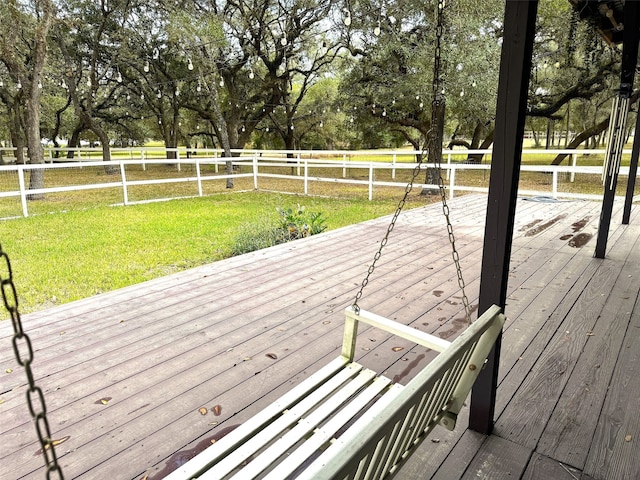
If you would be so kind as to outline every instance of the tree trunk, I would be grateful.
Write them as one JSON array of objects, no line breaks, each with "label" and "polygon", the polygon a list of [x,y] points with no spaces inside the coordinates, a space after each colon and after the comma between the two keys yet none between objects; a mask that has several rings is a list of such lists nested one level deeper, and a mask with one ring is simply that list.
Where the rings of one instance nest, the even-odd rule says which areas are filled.
[{"label": "tree trunk", "polygon": [[[26,108],[27,132],[27,140],[30,164],[44,164],[44,151],[41,143],[40,128],[40,89],[37,85],[32,85],[31,91],[28,98]],[[30,171],[29,190],[44,188],[44,169],[35,169]],[[28,195],[29,200],[36,200],[44,198],[44,194],[40,193]]]},{"label": "tree trunk", "polygon": [[565,135],[564,148],[567,148],[569,142],[570,130],[570,103],[567,103],[566,116],[566,124]]},{"label": "tree trunk", "polygon": [[73,131],[68,144],[69,149],[67,152],[67,160],[73,160],[74,158],[75,152],[74,148],[79,147],[80,137],[82,130],[82,126],[78,125]]},{"label": "tree trunk", "polygon": [[[110,147],[110,140],[104,129],[95,122],[89,119],[90,123],[90,128],[92,132],[94,132],[99,139],[101,144],[103,159],[104,162],[111,162]],[[105,165],[104,170],[106,175],[114,175],[119,174],[119,168],[114,165]]]},{"label": "tree trunk", "polygon": [[[229,137],[229,133],[224,115],[222,113],[218,100],[217,90],[214,86],[210,86],[208,81],[206,81],[203,75],[203,81],[207,88],[210,94],[212,102],[212,108],[220,142],[224,151],[224,155],[229,159],[231,159],[231,149]],[[228,160],[226,163],[226,175],[233,175],[233,165],[232,160]],[[226,183],[226,188],[233,188],[234,184],[233,177],[228,177]]]},{"label": "tree trunk", "polygon": [[[474,130],[473,135],[470,146],[470,149],[473,150],[478,149],[484,130],[484,124],[478,121]],[[475,164],[480,163],[483,157],[483,154],[469,154],[467,158],[466,162]]]},{"label": "tree trunk", "polygon": [[170,160],[176,160],[178,157],[177,153],[178,141],[176,129],[170,127],[166,127],[163,131],[164,142],[166,151],[166,158]]},{"label": "tree trunk", "polygon": [[71,97],[69,96],[65,105],[63,108],[56,110],[56,120],[53,132],[52,133],[52,140],[55,148],[55,152],[54,157],[57,159],[60,155],[60,145],[57,139],[62,125],[62,115],[67,109],[71,104]]},{"label": "tree trunk", "polygon": [[[429,142],[428,155],[428,163],[438,166],[442,163],[442,152],[444,125],[445,109],[445,100],[442,98],[434,102],[433,109],[431,130],[427,141]],[[425,183],[429,185],[438,185],[440,178],[440,172],[438,168],[427,168]],[[438,190],[431,188],[423,189],[422,194],[435,194]]]},{"label": "tree trunk", "polygon": [[[606,119],[595,125],[585,130],[578,135],[571,141],[567,147],[567,149],[576,149],[581,144],[589,139],[593,138],[607,129],[610,121],[610,117],[607,117]],[[564,159],[569,157],[569,154],[558,154],[554,159],[551,164],[554,165],[560,165]]]},{"label": "tree trunk", "polygon": [[[40,85],[45,64],[48,34],[54,16],[55,8],[51,0],[41,2],[42,14],[35,29],[34,36],[33,62],[28,81],[23,82],[27,88],[26,107],[25,111],[27,124],[26,129],[29,154],[31,164],[44,164],[44,152],[41,142],[40,126],[41,90]],[[44,188],[44,169],[31,170],[29,189]],[[32,194],[27,197],[31,200],[44,198],[44,194]]]}]

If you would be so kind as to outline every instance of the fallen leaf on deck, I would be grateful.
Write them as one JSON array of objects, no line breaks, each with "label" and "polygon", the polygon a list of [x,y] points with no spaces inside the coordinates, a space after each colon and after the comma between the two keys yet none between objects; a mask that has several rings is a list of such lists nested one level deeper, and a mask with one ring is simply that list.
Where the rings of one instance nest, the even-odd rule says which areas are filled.
[{"label": "fallen leaf on deck", "polygon": [[245,357],[243,360],[243,361],[247,361],[251,360],[251,357]]},{"label": "fallen leaf on deck", "polygon": [[274,360],[278,358],[276,354],[274,353],[267,353],[265,356]]},{"label": "fallen leaf on deck", "polygon": [[200,409],[198,410],[201,415],[206,415],[207,413],[207,408],[203,407],[200,407],[202,408],[198,408]]},{"label": "fallen leaf on deck", "polygon": [[329,324],[332,322],[330,321],[323,321],[322,324],[325,325]]},{"label": "fallen leaf on deck", "polygon": [[56,446],[67,441],[70,437],[71,436],[65,436],[65,437],[55,440],[52,441],[52,443],[55,447]]},{"label": "fallen leaf on deck", "polygon": [[[68,439],[69,441],[70,436],[66,436],[59,439],[53,439],[51,443],[54,447],[67,441]],[[45,449],[49,449],[50,448],[50,444],[46,443],[45,445]]]},{"label": "fallen leaf on deck", "polygon": [[403,347],[394,347],[391,349],[395,352],[398,352],[403,350],[405,348]]},{"label": "fallen leaf on deck", "polygon": [[217,441],[215,440],[217,439],[213,438],[210,440],[211,444],[213,444]]},{"label": "fallen leaf on deck", "polygon": [[441,440],[437,438],[433,438],[431,439],[432,443],[439,443],[440,441]]},{"label": "fallen leaf on deck", "polygon": [[376,342],[376,339],[372,338],[370,338],[368,339],[372,342]]},{"label": "fallen leaf on deck", "polygon": [[147,480],[148,478],[148,474],[145,474],[144,477],[141,478],[141,480]]},{"label": "fallen leaf on deck", "polygon": [[95,404],[98,404],[107,405],[108,403],[112,398],[113,397],[104,397],[95,402]]},{"label": "fallen leaf on deck", "polygon": [[10,372],[11,374],[13,370],[11,369],[6,369],[6,373],[10,374]]},{"label": "fallen leaf on deck", "polygon": [[214,414],[215,416],[219,416],[221,413],[222,409],[221,405],[215,405],[211,410]]},{"label": "fallen leaf on deck", "polygon": [[630,435],[626,435],[625,437],[625,441],[628,442],[630,442],[632,440],[632,436]]},{"label": "fallen leaf on deck", "polygon": [[590,331],[589,333],[588,331],[586,335],[589,336],[594,336],[594,333]]}]

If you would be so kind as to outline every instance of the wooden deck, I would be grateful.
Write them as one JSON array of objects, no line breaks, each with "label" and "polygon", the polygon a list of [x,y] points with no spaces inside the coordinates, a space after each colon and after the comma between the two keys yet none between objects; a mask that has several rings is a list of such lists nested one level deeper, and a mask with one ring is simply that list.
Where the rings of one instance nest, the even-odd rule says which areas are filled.
[{"label": "wooden deck", "polygon": [[[227,260],[23,317],[36,351],[33,367],[46,397],[53,437],[61,442],[57,450],[66,478],[158,479],[219,438],[339,353],[344,306],[350,305],[388,223],[387,217]],[[638,213],[634,210],[631,227],[619,225],[621,205],[616,204],[607,260],[592,259],[600,205],[592,202],[543,202],[520,199],[518,204],[494,436],[485,437],[466,429],[466,407],[454,433],[437,428],[395,478],[578,479],[640,479],[640,375],[640,310],[635,308],[640,290]],[[465,327],[441,206],[434,205],[403,213],[363,298],[362,307],[448,339]],[[0,479],[45,478],[35,434],[25,402],[25,375],[13,358],[10,321],[0,322],[0,441]],[[486,197],[474,194],[451,201],[451,213],[471,304],[477,301]],[[360,362],[404,383],[432,357],[432,353],[370,329],[359,335]]]}]

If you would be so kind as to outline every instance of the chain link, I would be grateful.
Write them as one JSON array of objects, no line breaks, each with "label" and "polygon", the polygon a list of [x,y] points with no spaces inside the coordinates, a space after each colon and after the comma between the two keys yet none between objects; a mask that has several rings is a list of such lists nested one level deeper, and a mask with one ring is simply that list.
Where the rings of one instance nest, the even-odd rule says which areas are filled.
[{"label": "chain link", "polygon": [[[436,40],[434,58],[434,66],[432,112],[432,119],[431,128],[427,134],[431,148],[439,148],[435,144],[437,133],[433,127],[436,123],[437,109],[444,103],[443,80],[441,74],[441,41],[444,31],[443,16],[445,4],[445,0],[438,0],[437,15]],[[459,255],[455,243],[455,236],[449,213],[449,208],[446,198],[446,191],[442,174],[441,155],[436,155],[436,167],[438,171],[438,186],[442,204],[442,210],[446,221],[448,237],[452,250],[452,256],[456,269],[458,285],[461,291],[466,323],[471,324],[471,310],[465,290],[466,285],[463,276]],[[406,187],[404,195],[399,202],[391,221],[370,266],[369,267],[352,304],[352,308],[357,314],[360,310],[359,302],[379,259],[398,218],[406,203],[407,198],[412,190],[416,179],[420,172],[425,151],[423,150],[417,165],[414,169],[412,177]]]},{"label": "chain link", "polygon": [[379,248],[375,255],[371,264],[368,269],[354,300],[352,307],[355,313],[359,313],[360,309],[358,302],[362,297],[364,288],[368,285],[370,277],[376,268],[376,264],[382,255],[382,251],[388,242],[389,237],[395,226],[396,222],[406,203],[407,199],[413,188],[416,179],[421,171],[423,154],[417,164],[413,171],[412,177],[407,185],[406,185],[404,194],[399,202],[391,221],[380,244]]},{"label": "chain link", "polygon": [[[436,155],[436,165],[438,172],[438,186],[441,198],[443,214],[446,220],[448,236],[452,251],[452,257],[456,270],[458,283],[461,293],[465,316],[467,324],[471,324],[471,311],[468,299],[465,290],[466,285],[463,276],[459,255],[455,243],[455,236],[449,213],[450,213],[446,197],[446,191],[442,174],[441,155]],[[444,103],[443,80],[441,73],[441,41],[444,30],[444,25],[443,16],[445,5],[445,0],[438,0],[437,13],[436,41],[434,59],[433,99],[432,104],[432,126],[431,135],[433,140],[437,134],[433,128],[436,122],[437,108]],[[435,142],[431,142],[432,148],[441,148],[441,145],[435,145]]]},{"label": "chain link", "polygon": [[10,315],[13,326],[14,334],[12,341],[14,353],[18,364],[24,367],[29,386],[26,394],[29,411],[34,421],[38,438],[44,458],[46,469],[46,479],[54,478],[63,479],[63,473],[57,459],[47,416],[47,411],[43,393],[40,387],[36,385],[31,365],[34,357],[31,341],[28,335],[24,332],[18,306],[18,298],[15,286],[9,257],[0,245],[0,259],[2,270],[0,270],[0,284],[5,307]]}]

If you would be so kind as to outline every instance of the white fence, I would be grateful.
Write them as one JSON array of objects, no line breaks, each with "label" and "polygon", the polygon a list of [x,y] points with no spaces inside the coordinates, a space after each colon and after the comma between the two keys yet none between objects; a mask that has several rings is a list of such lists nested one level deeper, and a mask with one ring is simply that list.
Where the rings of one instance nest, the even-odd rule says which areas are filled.
[{"label": "white fence", "polygon": [[[204,186],[211,182],[226,182],[227,178],[252,179],[252,187],[257,190],[261,189],[260,178],[278,178],[302,182],[302,193],[308,196],[310,184],[324,182],[359,185],[367,189],[369,201],[373,199],[375,187],[404,187],[407,176],[401,181],[397,179],[398,171],[415,169],[415,153],[407,150],[358,152],[348,151],[270,151],[242,150],[239,157],[223,158],[217,150],[191,151],[188,159],[184,151],[175,150],[176,159],[166,159],[166,149],[131,149],[124,158],[107,162],[95,160],[96,149],[83,149],[76,161],[54,161],[39,165],[1,165],[0,172],[1,177],[18,176],[11,181],[0,181],[0,200],[14,197],[20,199],[21,215],[29,216],[29,199],[37,195],[88,190],[118,190],[123,205],[140,202],[129,200],[129,189],[143,185],[188,184],[195,186],[194,193],[181,196],[202,196],[206,194]],[[589,199],[601,199],[601,194],[572,193],[559,187],[573,181],[577,173],[600,177],[602,167],[577,165],[579,155],[591,155],[604,159],[604,150],[526,150],[525,154],[550,154],[567,153],[572,157],[571,166],[522,165],[521,172],[537,172],[550,177],[549,188],[545,190],[520,190],[518,194],[525,195]],[[491,151],[444,150],[443,166],[450,198],[460,192],[487,192]],[[52,186],[45,171],[45,188],[28,188],[28,179],[35,170],[66,172]],[[457,180],[461,171],[487,171],[485,185],[464,185]],[[74,175],[86,169],[102,172],[106,167],[116,171],[116,175],[92,175],[90,180],[74,181]],[[471,164],[453,160],[471,153],[485,153],[487,160],[482,164]],[[160,176],[149,165],[170,165],[169,176],[165,170]],[[235,167],[233,174],[225,174],[225,164],[229,159]],[[386,171],[386,180],[376,180],[377,172]],[[153,198],[154,201],[176,198],[175,194]],[[376,161],[363,161],[358,159],[375,155]],[[628,175],[628,167],[622,167],[620,175]],[[420,183],[417,188],[435,186]],[[164,158],[157,158],[161,150]]]}]

